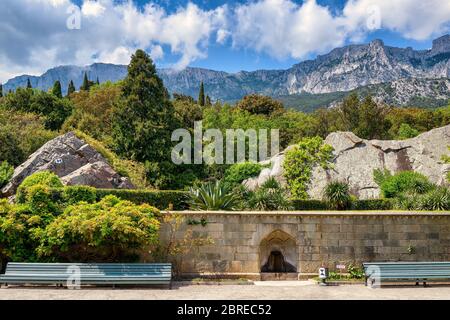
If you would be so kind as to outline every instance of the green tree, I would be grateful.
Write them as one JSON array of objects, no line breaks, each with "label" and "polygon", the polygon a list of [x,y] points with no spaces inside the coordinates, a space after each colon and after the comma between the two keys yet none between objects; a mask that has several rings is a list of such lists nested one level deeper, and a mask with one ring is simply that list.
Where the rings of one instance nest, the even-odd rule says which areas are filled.
[{"label": "green tree", "polygon": [[67,95],[68,96],[69,96],[75,92],[76,90],[76,89],[72,80],[71,79],[68,86]]},{"label": "green tree", "polygon": [[28,89],[32,89],[32,87],[31,82],[29,77],[27,80],[27,87]]},{"label": "green tree", "polygon": [[205,106],[210,107],[212,106],[212,102],[210,96],[208,95],[207,94],[205,102]]},{"label": "green tree", "polygon": [[411,138],[413,138],[419,135],[419,131],[412,127],[408,124],[404,123],[402,123],[399,128],[398,133],[396,137],[396,139],[403,140]]},{"label": "green tree", "polygon": [[57,80],[57,82],[56,80],[52,89],[52,94],[57,97],[60,98],[62,98],[62,93],[61,84],[59,80]]},{"label": "green tree", "polygon": [[241,100],[237,103],[237,108],[250,112],[252,114],[271,115],[276,112],[280,112],[284,110],[283,104],[277,100],[270,97],[256,94],[252,94],[246,96]]},{"label": "green tree", "polygon": [[89,91],[90,89],[94,84],[94,82],[89,80],[87,73],[86,71],[84,74],[84,76],[82,86],[81,85],[80,90]]},{"label": "green tree", "polygon": [[201,106],[205,106],[206,101],[205,100],[204,84],[205,83],[201,82],[200,87],[198,100],[198,104]]},{"label": "green tree", "polygon": [[112,133],[116,150],[119,154],[137,161],[156,163],[168,162],[171,150],[171,127],[174,123],[174,110],[172,105],[166,97],[166,92],[162,80],[158,77],[155,66],[149,56],[142,50],[137,50],[133,56],[128,67],[128,75],[123,81],[121,101],[114,106],[113,115],[113,128]]},{"label": "green tree", "polygon": [[347,131],[351,131],[361,138],[368,139],[381,139],[386,138],[390,125],[390,123],[387,119],[387,115],[389,111],[387,107],[377,104],[369,94],[362,102],[356,93],[353,93],[345,99],[339,109],[339,114],[341,122],[341,129]]},{"label": "green tree", "polygon": [[100,85],[99,78],[97,77],[96,81],[96,85]]},{"label": "green tree", "polygon": [[3,97],[3,87],[1,83],[0,84],[0,98]]}]

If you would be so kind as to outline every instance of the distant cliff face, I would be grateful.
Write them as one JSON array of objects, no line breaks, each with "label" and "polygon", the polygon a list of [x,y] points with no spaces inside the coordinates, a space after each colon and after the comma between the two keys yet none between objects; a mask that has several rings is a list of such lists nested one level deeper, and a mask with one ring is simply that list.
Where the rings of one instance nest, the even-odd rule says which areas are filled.
[{"label": "distant cliff face", "polygon": [[[398,81],[408,82],[412,79],[418,79],[415,83],[415,90],[420,93],[422,89],[423,79],[446,79],[450,77],[450,34],[433,41],[433,47],[429,50],[416,51],[411,48],[398,48],[386,46],[380,39],[364,45],[352,45],[335,49],[325,55],[319,56],[314,60],[304,61],[286,70],[261,70],[250,72],[229,73],[197,68],[187,68],[181,71],[176,71],[168,69],[160,69],[159,73],[170,92],[177,92],[197,97],[200,81],[204,82],[206,90],[213,100],[231,101],[237,100],[250,93],[258,93],[273,96],[277,96],[301,94],[323,94],[337,92],[350,91],[361,87]],[[51,69],[40,77],[22,76],[9,80],[4,87],[5,91],[25,85],[29,77],[33,86],[45,90],[51,87],[56,80],[60,80],[63,88],[67,88],[69,81],[73,80],[77,88],[81,85],[84,73],[87,72],[91,80],[95,81],[98,77],[100,82],[120,80],[126,76],[126,66],[106,64],[95,64],[86,67],[64,66]],[[411,88],[411,84],[403,86]]]}]

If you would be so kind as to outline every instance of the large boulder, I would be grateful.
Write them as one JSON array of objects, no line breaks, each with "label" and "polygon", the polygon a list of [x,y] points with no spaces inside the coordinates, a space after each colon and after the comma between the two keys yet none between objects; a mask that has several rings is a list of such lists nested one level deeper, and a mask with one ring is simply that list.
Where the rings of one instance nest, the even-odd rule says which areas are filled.
[{"label": "large boulder", "polygon": [[33,173],[46,170],[51,171],[58,175],[66,185],[86,185],[98,188],[135,188],[128,179],[117,174],[104,157],[88,144],[84,141],[78,138],[72,131],[48,142],[29,157],[25,162],[15,169],[14,174],[11,180],[2,190],[3,196],[10,196],[14,194],[18,187],[24,179]]},{"label": "large boulder", "polygon": [[[314,167],[308,191],[311,198],[316,199],[322,198],[324,188],[330,181],[343,181],[348,182],[352,193],[361,199],[380,198],[380,190],[373,178],[373,170],[378,169],[386,169],[394,173],[407,170],[412,170],[424,174],[435,184],[442,185],[446,183],[446,175],[450,170],[450,165],[444,163],[441,159],[443,155],[448,154],[447,148],[450,144],[450,125],[438,128],[422,134],[415,138],[399,141],[392,140],[386,141],[362,139],[350,132],[336,132],[331,134],[325,139],[325,143],[331,145],[334,149],[333,167],[326,170],[320,167]],[[271,159],[272,166],[261,173],[259,177],[247,180],[243,183],[253,190],[270,177],[274,177],[283,184],[286,184],[283,175],[283,165],[285,150]]]}]

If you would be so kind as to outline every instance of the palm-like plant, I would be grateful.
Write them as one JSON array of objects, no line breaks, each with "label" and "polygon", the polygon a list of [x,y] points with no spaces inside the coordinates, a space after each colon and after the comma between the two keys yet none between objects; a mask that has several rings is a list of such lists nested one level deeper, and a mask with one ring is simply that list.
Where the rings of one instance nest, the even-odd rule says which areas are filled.
[{"label": "palm-like plant", "polygon": [[351,202],[351,198],[349,190],[349,185],[344,182],[331,182],[325,187],[324,194],[325,198],[333,209],[341,210],[345,210],[349,207]]},{"label": "palm-like plant", "polygon": [[198,210],[202,211],[211,210],[233,210],[237,207],[238,203],[238,197],[234,193],[230,191],[225,187],[221,181],[214,182],[210,182],[198,187],[194,187],[190,188],[189,193],[189,197],[187,202],[192,210]]}]

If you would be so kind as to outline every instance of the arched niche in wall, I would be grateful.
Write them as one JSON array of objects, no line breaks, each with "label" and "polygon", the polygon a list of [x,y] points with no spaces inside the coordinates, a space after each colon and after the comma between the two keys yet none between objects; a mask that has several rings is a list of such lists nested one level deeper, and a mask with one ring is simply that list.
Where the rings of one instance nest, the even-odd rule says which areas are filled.
[{"label": "arched niche in wall", "polygon": [[260,260],[261,272],[274,273],[291,273],[297,272],[298,256],[298,248],[295,239],[287,233],[281,230],[275,230],[268,235],[261,241],[260,248]]}]

